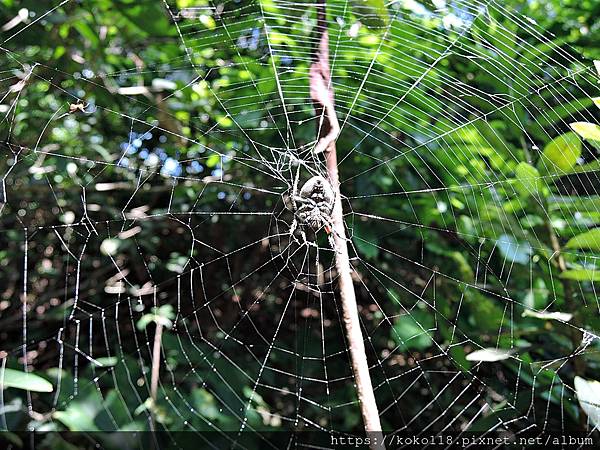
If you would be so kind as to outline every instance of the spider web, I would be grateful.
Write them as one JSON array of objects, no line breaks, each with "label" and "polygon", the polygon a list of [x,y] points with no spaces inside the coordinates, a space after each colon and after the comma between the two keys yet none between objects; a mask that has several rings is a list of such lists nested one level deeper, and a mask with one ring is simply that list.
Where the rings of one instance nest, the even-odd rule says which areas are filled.
[{"label": "spider web", "polygon": [[[308,244],[289,234],[294,215],[287,206],[298,170],[301,183],[314,175],[327,175],[323,158],[312,151],[320,118],[315,117],[307,88],[316,11],[310,2],[226,2],[216,5],[158,3],[169,24],[169,60],[162,66],[148,67],[140,60],[134,68],[104,74],[85,60],[79,73],[65,73],[39,55],[23,53],[19,38],[59,17],[69,17],[72,2],[66,0],[2,33],[1,122],[6,163],[2,169],[3,270],[20,269],[6,277],[1,320],[5,325],[2,366],[45,374],[55,387],[51,394],[1,392],[0,427],[11,430],[15,410],[28,415],[29,430],[79,429],[82,414],[92,416],[83,431],[163,430],[174,445],[196,440],[213,447],[276,448],[269,430],[307,431],[331,437],[361,435],[361,423],[336,281],[335,254],[322,230],[307,233]],[[522,214],[529,202],[537,202],[538,214],[561,238],[586,231],[598,219],[597,172],[584,166],[594,155],[581,156],[579,179],[567,177],[540,158],[543,174],[514,180],[514,168],[524,157],[534,162],[546,142],[567,130],[571,121],[595,121],[590,108],[598,79],[593,66],[575,50],[557,43],[532,20],[500,2],[459,1],[428,8],[413,2],[391,2],[388,21],[378,23],[366,5],[363,24],[355,20],[352,3],[327,3],[332,81],[341,131],[337,144],[348,243],[371,376],[385,433],[459,437],[472,431],[488,435],[556,432],[576,429],[579,405],[572,381],[577,359],[597,353],[597,335],[570,319],[554,264],[558,260],[542,227],[528,224],[537,218]],[[544,334],[530,339],[518,324],[539,320],[573,338],[550,354],[535,349],[549,339]],[[576,304],[597,320],[600,307],[593,282],[572,281]],[[157,316],[164,320],[156,403],[150,402]],[[32,89],[46,89],[45,111],[27,108]],[[539,179],[555,188],[552,205],[535,196]],[[478,71],[458,80],[448,68],[474,64]],[[579,255],[584,266],[594,271],[599,262],[593,253],[561,252]],[[291,435],[289,445],[311,445],[312,434]],[[515,153],[507,126],[520,132],[522,149]],[[37,139],[26,143],[20,137],[33,125]],[[483,361],[466,356],[486,348]],[[120,148],[104,148],[117,134]],[[193,106],[181,103],[182,92],[194,100]],[[14,202],[18,190],[26,196]]]}]

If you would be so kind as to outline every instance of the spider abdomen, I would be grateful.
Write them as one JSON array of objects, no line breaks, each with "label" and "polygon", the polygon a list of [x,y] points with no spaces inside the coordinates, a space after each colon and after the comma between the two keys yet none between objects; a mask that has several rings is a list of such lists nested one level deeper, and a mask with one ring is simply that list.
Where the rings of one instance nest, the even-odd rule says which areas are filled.
[{"label": "spider abdomen", "polygon": [[312,177],[305,182],[296,198],[298,204],[296,212],[296,215],[300,223],[316,230],[327,224],[331,221],[330,216],[333,209],[334,201],[334,194],[330,184],[324,177],[318,175]]}]

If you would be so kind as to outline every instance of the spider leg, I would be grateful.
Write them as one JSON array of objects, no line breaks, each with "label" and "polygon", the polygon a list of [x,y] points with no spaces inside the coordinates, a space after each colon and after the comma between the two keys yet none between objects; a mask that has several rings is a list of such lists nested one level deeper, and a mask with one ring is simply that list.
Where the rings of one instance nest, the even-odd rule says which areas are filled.
[{"label": "spider leg", "polygon": [[[335,228],[333,225],[333,222],[331,218],[327,216],[322,217],[323,221],[325,230],[327,232],[328,240],[330,246],[336,253],[340,254],[341,252],[337,247],[335,243],[334,235],[340,238],[342,238]],[[348,238],[343,238],[346,242],[351,240]]]},{"label": "spider leg", "polygon": [[334,224],[330,221],[328,224],[331,230],[331,234],[335,234],[337,237],[346,241],[349,242],[351,241],[351,238],[347,237],[342,237],[337,231],[333,225]]},{"label": "spider leg", "polygon": [[331,234],[328,234],[328,241],[330,246],[336,253],[341,254],[341,251],[337,248],[333,235],[333,233],[329,233]]},{"label": "spider leg", "polygon": [[319,247],[317,243],[313,242],[307,238],[306,233],[303,228],[299,228],[302,239],[304,244],[311,247],[313,247],[318,250],[317,251],[318,253]]},{"label": "spider leg", "polygon": [[305,231],[302,229],[300,229],[300,233],[304,244],[308,244],[308,240]]},{"label": "spider leg", "polygon": [[317,203],[312,199],[307,197],[304,197],[297,195],[293,197],[294,202],[296,202],[302,204],[309,204],[313,207],[317,207]]},{"label": "spider leg", "polygon": [[290,238],[294,240],[298,245],[301,245],[301,243],[300,243],[295,235],[295,233],[298,228],[298,222],[295,216],[294,217],[292,223],[290,226],[289,232]]},{"label": "spider leg", "polygon": [[291,224],[289,229],[289,233],[292,235],[294,234],[296,230],[298,225],[297,221],[298,220],[294,217]]},{"label": "spider leg", "polygon": [[298,164],[296,173],[293,184],[293,188],[291,198],[292,203],[294,211],[294,213],[297,209],[296,200],[298,200],[299,196],[298,195],[298,187],[300,172],[300,164]]}]

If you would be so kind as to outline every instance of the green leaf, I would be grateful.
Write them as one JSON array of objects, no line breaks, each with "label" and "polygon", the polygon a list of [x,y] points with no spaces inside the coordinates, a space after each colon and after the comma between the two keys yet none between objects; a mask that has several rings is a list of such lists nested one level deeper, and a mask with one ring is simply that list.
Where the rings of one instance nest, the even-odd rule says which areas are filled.
[{"label": "green leaf", "polygon": [[152,312],[148,314],[144,314],[138,321],[136,326],[139,330],[143,330],[151,323],[159,323],[168,328],[172,328],[172,321],[175,316],[172,305],[167,304],[157,308],[156,307],[152,308]]},{"label": "green leaf", "polygon": [[547,144],[543,151],[542,160],[545,163],[550,163],[553,169],[557,168],[565,172],[570,171],[576,164],[577,160],[581,154],[581,142],[577,135],[571,131],[557,137]]},{"label": "green leaf", "polygon": [[71,431],[100,431],[98,425],[107,424],[104,421],[103,415],[107,413],[107,405],[105,402],[105,398],[93,383],[81,387],[78,395],[64,404],[64,410],[56,411],[52,414],[52,418],[61,422]]},{"label": "green leaf", "polygon": [[587,141],[595,147],[600,149],[600,126],[592,123],[586,122],[576,122],[569,125],[576,133]]},{"label": "green leaf", "polygon": [[205,389],[197,388],[192,393],[192,400],[195,407],[198,412],[204,417],[208,419],[213,420],[219,418],[219,407],[214,397],[210,392]]},{"label": "green leaf", "polygon": [[117,357],[99,357],[101,358],[96,358],[94,361],[101,367],[112,367],[117,365],[118,361],[119,361]]},{"label": "green leaf", "polygon": [[600,270],[582,269],[574,269],[572,270],[568,270],[560,274],[560,278],[578,281],[583,281],[600,282]]},{"label": "green leaf", "polygon": [[166,268],[170,271],[177,273],[182,273],[184,270],[189,258],[186,256],[180,255],[177,253],[172,253],[169,260],[166,265]]},{"label": "green leaf", "polygon": [[528,289],[523,301],[525,307],[530,310],[543,310],[546,306],[548,302],[548,297],[550,292],[542,278],[537,278],[532,284],[532,288]]},{"label": "green leaf", "polygon": [[567,322],[571,320],[573,316],[569,313],[553,312],[538,312],[527,309],[522,314],[523,317],[531,317],[540,319],[545,320],[555,320],[563,322]]},{"label": "green leaf", "polygon": [[505,349],[489,348],[483,348],[485,349],[477,350],[469,354],[465,357],[469,361],[494,362],[503,360],[507,359],[512,355],[513,351]]},{"label": "green leaf", "polygon": [[433,326],[433,317],[424,311],[414,311],[409,314],[403,315],[397,319],[393,327],[392,338],[400,345],[403,350],[412,349],[419,350],[423,350],[429,347],[433,341],[431,336],[428,330]]},{"label": "green leaf", "polygon": [[586,380],[576,375],[574,382],[578,400],[581,407],[587,416],[589,421],[596,427],[600,427],[600,382],[593,380]]},{"label": "green leaf", "polygon": [[9,442],[15,446],[19,448],[23,448],[23,442],[22,440],[17,434],[10,432],[2,430],[0,433],[0,438],[5,440]]},{"label": "green leaf", "polygon": [[154,315],[150,314],[144,314],[138,321],[136,325],[136,327],[140,330],[144,330],[149,324],[153,322],[154,318]]},{"label": "green leaf", "polygon": [[587,249],[596,251],[600,251],[600,228],[595,228],[580,234],[570,239],[565,246],[566,248],[573,249]]},{"label": "green leaf", "polygon": [[35,374],[6,368],[4,370],[0,369],[0,388],[5,389],[11,387],[19,389],[37,392],[53,392],[53,385],[45,379]]},{"label": "green leaf", "polygon": [[94,422],[95,412],[90,410],[91,408],[79,403],[68,407],[66,411],[57,411],[53,413],[53,418],[60,421],[72,431],[99,431]]},{"label": "green leaf", "polygon": [[221,161],[221,156],[218,154],[214,153],[209,156],[206,161],[206,166],[210,168],[216,167]]},{"label": "green leaf", "polygon": [[115,3],[115,7],[124,17],[128,19],[129,23],[135,26],[137,30],[131,30],[141,36],[146,36],[150,35],[163,37],[172,34],[167,16],[161,7],[160,3],[137,4],[137,0],[126,0],[124,1]]},{"label": "green leaf", "polygon": [[542,187],[540,175],[537,169],[525,162],[519,163],[515,169],[515,188],[520,195],[525,197],[539,193]]},{"label": "green leaf", "polygon": [[536,215],[527,214],[519,220],[520,224],[525,228],[533,228],[544,224],[544,220],[540,217]]},{"label": "green leaf", "polygon": [[575,122],[570,124],[570,127],[578,134],[585,139],[590,140],[596,141],[600,141],[600,126],[592,123],[586,122]]},{"label": "green leaf", "polygon": [[559,211],[563,215],[567,212],[572,213],[579,212],[587,214],[592,214],[600,210],[600,196],[590,196],[586,197],[570,196],[552,196],[548,198],[549,203],[551,206],[552,210]]},{"label": "green leaf", "polygon": [[590,107],[593,103],[593,99],[585,98],[577,98],[569,102],[563,102],[547,111],[544,115],[544,117],[540,117],[537,121],[541,127],[548,127],[558,122],[567,120],[580,111]]},{"label": "green leaf", "polygon": [[73,26],[81,35],[88,43],[92,44],[94,48],[98,47],[100,41],[98,35],[86,22],[81,20],[73,22]]},{"label": "green leaf", "polygon": [[389,19],[387,9],[384,0],[353,0],[353,10],[356,17],[369,28],[377,28],[386,26]]},{"label": "green leaf", "polygon": [[464,348],[460,346],[451,346],[448,351],[455,364],[459,367],[461,371],[468,372],[471,368],[472,364],[466,358],[466,354]]},{"label": "green leaf", "polygon": [[597,159],[585,164],[579,165],[572,169],[571,173],[585,173],[596,172],[600,171],[600,160]]}]

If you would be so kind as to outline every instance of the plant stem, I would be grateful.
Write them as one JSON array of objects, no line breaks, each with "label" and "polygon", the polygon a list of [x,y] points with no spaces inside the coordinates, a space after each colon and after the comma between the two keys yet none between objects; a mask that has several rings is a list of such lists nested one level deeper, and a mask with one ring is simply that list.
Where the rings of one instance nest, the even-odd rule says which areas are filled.
[{"label": "plant stem", "polygon": [[158,385],[160,365],[160,357],[162,336],[163,328],[163,324],[157,321],[154,339],[153,348],[152,366],[151,375],[151,397],[154,406],[156,405]]},{"label": "plant stem", "polygon": [[365,429],[371,439],[370,449],[384,449],[382,429],[376,402],[372,386],[359,317],[349,258],[341,198],[335,140],[339,128],[335,112],[330,75],[326,13],[324,0],[317,0],[317,26],[315,31],[317,46],[314,50],[310,74],[310,82],[311,96],[314,102],[316,115],[319,119],[317,147],[324,145],[328,176],[335,195],[335,200],[332,216],[333,227],[332,231],[335,245],[337,273],[344,320],[352,366]]},{"label": "plant stem", "polygon": [[[577,317],[576,313],[577,308],[574,300],[573,289],[570,280],[565,278],[561,278],[567,312],[573,313],[573,326],[569,326],[570,332],[570,337],[574,353],[581,344],[582,335],[577,326]],[[561,252],[561,247],[558,238],[550,221],[546,221],[546,225],[550,241],[552,248],[556,255],[558,269],[561,274],[567,270],[566,262]],[[574,370],[575,374],[581,376],[585,371],[585,362],[581,356],[577,355],[573,357]]]},{"label": "plant stem", "polygon": [[330,180],[333,186],[336,197],[334,208],[332,215],[334,239],[336,250],[336,268],[338,275],[338,280],[344,320],[352,364],[356,382],[357,392],[360,403],[365,429],[369,433],[377,432],[381,434],[382,429],[376,402],[372,386],[358,312],[348,253],[340,194],[335,147],[327,153],[327,166]]}]

